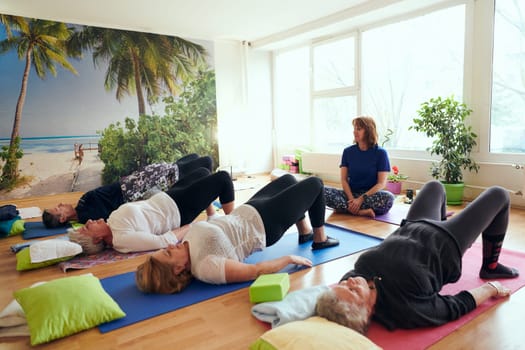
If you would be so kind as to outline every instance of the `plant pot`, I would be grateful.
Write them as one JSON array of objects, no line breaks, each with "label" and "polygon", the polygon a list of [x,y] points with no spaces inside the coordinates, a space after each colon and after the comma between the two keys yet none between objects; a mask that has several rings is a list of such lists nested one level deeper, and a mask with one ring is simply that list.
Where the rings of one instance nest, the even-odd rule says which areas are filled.
[{"label": "plant pot", "polygon": [[453,184],[449,183],[443,183],[445,190],[447,198],[447,204],[450,205],[462,205],[463,203],[464,183],[457,183]]},{"label": "plant pot", "polygon": [[385,189],[396,195],[401,193],[402,183],[400,182],[394,182],[388,181]]}]

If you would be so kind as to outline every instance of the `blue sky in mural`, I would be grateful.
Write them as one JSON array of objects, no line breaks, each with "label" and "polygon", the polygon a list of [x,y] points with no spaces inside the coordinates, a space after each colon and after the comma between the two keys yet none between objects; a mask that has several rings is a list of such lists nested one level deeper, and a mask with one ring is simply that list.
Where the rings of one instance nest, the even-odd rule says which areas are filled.
[{"label": "blue sky in mural", "polygon": [[[138,112],[137,100],[135,96],[126,96],[120,102],[116,100],[115,91],[105,91],[104,82],[105,69],[95,68],[90,54],[85,54],[82,60],[69,59],[77,71],[78,76],[58,66],[56,77],[49,73],[45,80],[41,80],[32,69],[28,83],[28,89],[23,111],[20,133],[22,138],[31,137],[52,136],[95,135],[97,131],[102,130],[111,123],[122,121],[127,117],[137,118]],[[0,138],[9,138],[10,136],[21,85],[23,71],[25,62],[18,59],[14,51],[0,55]],[[0,25],[0,41],[6,38],[5,29]],[[162,114],[162,107],[157,107],[156,114]],[[148,105],[147,114],[153,114]]]}]

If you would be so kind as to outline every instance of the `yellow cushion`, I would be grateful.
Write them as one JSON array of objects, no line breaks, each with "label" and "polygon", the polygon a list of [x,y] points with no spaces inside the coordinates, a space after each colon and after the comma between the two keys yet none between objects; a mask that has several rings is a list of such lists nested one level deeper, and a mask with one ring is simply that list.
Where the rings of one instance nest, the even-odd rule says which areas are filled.
[{"label": "yellow cushion", "polygon": [[291,322],[267,331],[250,346],[250,350],[294,350],[298,349],[305,350],[311,349],[352,350],[374,350],[381,349],[369,339],[363,335],[353,330],[317,316],[313,316],[305,320]]}]

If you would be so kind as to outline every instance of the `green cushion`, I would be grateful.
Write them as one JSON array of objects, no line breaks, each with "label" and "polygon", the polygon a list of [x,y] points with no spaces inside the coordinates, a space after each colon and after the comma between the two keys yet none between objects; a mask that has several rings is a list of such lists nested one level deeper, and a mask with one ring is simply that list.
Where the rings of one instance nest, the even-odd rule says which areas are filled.
[{"label": "green cushion", "polygon": [[[20,216],[16,216],[15,218],[7,220],[0,220],[0,238],[6,237],[20,233],[24,232],[24,220],[22,220]],[[20,229],[20,224],[21,226],[21,232]]]},{"label": "green cushion", "polygon": [[272,274],[268,274],[260,275],[252,284],[249,289],[250,302],[255,303],[273,301],[278,301],[283,299],[287,293],[290,287],[290,282],[288,273],[276,273]]},{"label": "green cushion", "polygon": [[82,253],[82,248],[79,244],[62,239],[52,239],[35,242],[28,247],[21,250],[16,254],[17,263],[16,270],[21,271],[39,268],[51,265],[68,260],[81,253]]},{"label": "green cushion", "polygon": [[30,331],[31,345],[41,344],[92,328],[102,323],[111,321],[126,316],[118,304],[105,292],[98,278],[90,274],[56,279],[35,287],[20,289],[13,294],[15,298],[21,306],[26,316]]},{"label": "green cushion", "polygon": [[11,236],[21,234],[25,231],[25,225],[24,227],[25,221],[21,219],[19,219],[14,222],[8,235],[9,236]]},{"label": "green cushion", "polygon": [[17,264],[16,267],[16,271],[21,271],[35,269],[44,267],[49,266],[63,261],[67,261],[75,256],[71,256],[53,259],[41,262],[35,263],[31,263],[30,252],[30,248],[25,248],[16,253]]}]

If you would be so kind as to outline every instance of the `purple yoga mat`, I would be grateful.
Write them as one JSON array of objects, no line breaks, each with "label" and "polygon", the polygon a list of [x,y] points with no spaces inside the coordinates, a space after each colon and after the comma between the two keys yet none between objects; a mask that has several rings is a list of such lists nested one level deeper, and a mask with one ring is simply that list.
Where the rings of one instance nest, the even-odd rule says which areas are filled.
[{"label": "purple yoga mat", "polygon": [[[375,220],[389,223],[391,224],[400,225],[401,222],[406,216],[411,205],[402,203],[400,204],[396,204],[392,207],[388,213],[381,215],[376,215]],[[447,217],[451,216],[455,212],[449,211],[447,213]]]}]

